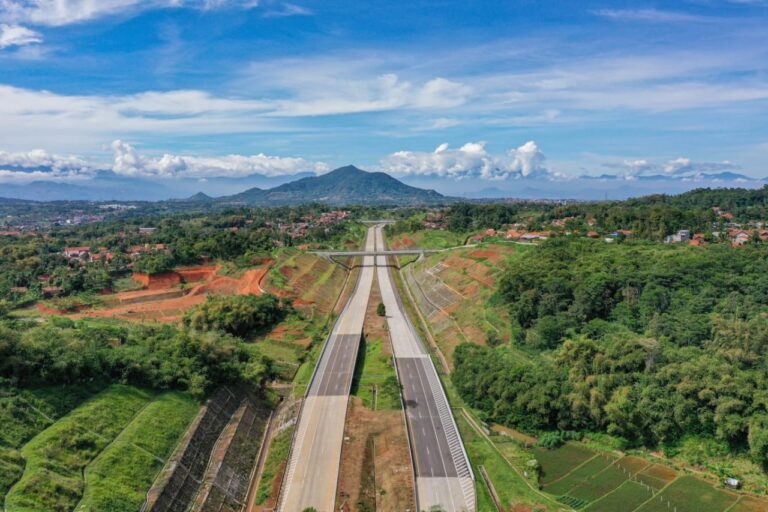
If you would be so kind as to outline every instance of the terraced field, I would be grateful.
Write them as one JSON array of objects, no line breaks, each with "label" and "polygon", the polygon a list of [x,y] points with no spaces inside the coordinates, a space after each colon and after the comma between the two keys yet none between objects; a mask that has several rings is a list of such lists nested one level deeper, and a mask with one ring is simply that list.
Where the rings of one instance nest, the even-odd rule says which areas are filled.
[{"label": "terraced field", "polygon": [[554,451],[540,448],[534,450],[542,468],[541,482],[545,492],[553,495],[563,504],[575,509],[582,509],[586,512],[655,512],[659,511],[694,512],[747,512],[768,510],[768,500],[751,497],[720,488],[708,481],[689,475],[683,475],[666,466],[650,462],[642,458],[629,455],[621,457],[608,453],[595,452],[577,443],[568,443]]}]

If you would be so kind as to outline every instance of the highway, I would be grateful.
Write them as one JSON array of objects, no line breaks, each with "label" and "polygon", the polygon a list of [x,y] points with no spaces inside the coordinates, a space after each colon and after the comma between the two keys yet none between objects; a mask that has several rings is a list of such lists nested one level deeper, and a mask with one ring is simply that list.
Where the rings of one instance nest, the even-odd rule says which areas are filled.
[{"label": "highway", "polygon": [[[433,363],[404,309],[387,263],[387,256],[376,256],[377,275],[383,301],[386,309],[387,321],[399,379],[401,383],[408,431],[416,479],[417,503],[419,510],[429,510],[436,507],[447,512],[475,512],[475,498],[474,477],[446,396]],[[376,246],[381,250],[385,249],[383,226],[375,226]]]},{"label": "highway", "polygon": [[[330,512],[334,509],[345,422],[351,384],[363,329],[365,314],[371,291],[375,269],[374,256],[364,256],[356,287],[335,324],[326,342],[304,398],[297,425],[278,507],[280,512],[300,512],[312,506],[319,512]],[[375,226],[368,229],[364,251],[375,251]]]}]

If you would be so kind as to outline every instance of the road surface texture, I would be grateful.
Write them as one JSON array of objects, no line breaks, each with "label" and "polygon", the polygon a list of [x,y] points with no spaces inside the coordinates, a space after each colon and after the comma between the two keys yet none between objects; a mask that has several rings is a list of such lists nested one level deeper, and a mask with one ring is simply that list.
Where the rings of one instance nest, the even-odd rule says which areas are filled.
[{"label": "road surface texture", "polygon": [[[475,499],[474,478],[446,396],[433,363],[428,353],[405,312],[392,278],[386,256],[377,256],[376,267],[383,302],[385,306],[389,331],[405,404],[406,419],[416,477],[417,500],[419,510],[430,510],[433,506],[447,512],[475,512]],[[380,249],[385,249],[382,226],[376,226],[376,246]]]},{"label": "road surface texture", "polygon": [[[373,282],[375,261],[373,256],[365,256],[355,289],[336,322],[327,340],[306,393],[300,414],[279,502],[278,510],[282,512],[300,512],[309,507],[313,507],[319,512],[332,512],[334,508],[345,422],[351,384],[363,329],[365,314]],[[365,246],[366,251],[375,251],[375,227],[368,230]]]}]

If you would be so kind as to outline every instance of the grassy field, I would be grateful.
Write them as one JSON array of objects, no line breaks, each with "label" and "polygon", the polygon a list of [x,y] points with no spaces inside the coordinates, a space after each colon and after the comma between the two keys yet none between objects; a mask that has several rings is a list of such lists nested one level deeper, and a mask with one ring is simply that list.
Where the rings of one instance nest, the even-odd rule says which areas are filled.
[{"label": "grassy field", "polygon": [[139,509],[156,475],[162,468],[199,408],[199,403],[191,397],[182,393],[169,392],[159,396],[143,409],[117,437],[85,470],[85,491],[82,499],[75,511],[91,511],[132,512]]},{"label": "grassy field", "polygon": [[272,441],[269,448],[269,452],[265,462],[255,499],[256,504],[263,504],[271,495],[272,488],[283,464],[287,462],[289,454],[294,428],[290,427],[278,434]]},{"label": "grassy field", "polygon": [[[397,410],[401,409],[400,391],[395,370],[393,366],[391,357],[382,352],[382,341],[378,339],[364,340],[361,344],[355,369],[355,373],[352,384],[352,395],[361,398],[367,408],[381,410]],[[377,389],[375,408],[373,402],[373,386]]]},{"label": "grassy field", "polygon": [[476,431],[459,411],[454,410],[454,415],[477,479],[478,508],[479,512],[496,510],[488,492],[482,481],[478,466],[483,465],[498,494],[502,504],[510,508],[516,505],[539,506],[539,510],[555,511],[561,508],[551,500],[535,491],[536,482],[534,476],[527,482],[520,476],[494,448],[490,442]]},{"label": "grassy field", "polygon": [[24,471],[25,462],[20,450],[24,444],[51,425],[59,418],[93,395],[101,386],[93,384],[89,385],[65,386],[26,389],[22,390],[7,388],[0,388],[0,457],[0,498],[4,497],[12,485],[21,478]]},{"label": "grassy field", "polygon": [[73,510],[81,498],[84,486],[83,471],[92,460],[129,424],[131,420],[152,398],[149,392],[121,385],[113,385],[78,407],[36,436],[22,448],[21,453],[26,460],[26,466],[23,476],[12,488],[5,499],[7,508],[16,512],[37,512],[42,510],[55,512]]},{"label": "grassy field", "polygon": [[436,230],[420,230],[420,231],[409,233],[404,233],[387,238],[388,245],[393,248],[405,248],[416,247],[426,249],[438,249],[458,246],[464,244],[465,236],[448,231]]}]

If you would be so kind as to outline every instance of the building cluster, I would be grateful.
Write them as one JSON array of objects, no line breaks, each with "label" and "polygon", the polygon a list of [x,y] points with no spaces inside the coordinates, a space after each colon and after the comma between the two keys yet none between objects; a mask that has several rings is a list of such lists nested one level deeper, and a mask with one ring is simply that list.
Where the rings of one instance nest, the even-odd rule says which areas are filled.
[{"label": "building cluster", "polygon": [[441,212],[428,212],[425,217],[423,224],[424,228],[428,229],[439,230],[443,230],[447,228],[447,219],[445,214]]},{"label": "building cluster", "polygon": [[718,242],[727,242],[736,247],[742,246],[757,241],[763,242],[768,241],[768,230],[763,222],[753,221],[748,222],[746,226],[732,221],[734,217],[732,213],[723,211],[717,207],[712,209],[720,220],[725,222],[725,230],[719,231],[723,224],[722,222],[714,225],[715,230],[711,232],[711,236],[708,236],[704,233],[693,233],[689,230],[685,229],[679,230],[675,233],[666,237],[664,242],[670,244],[679,244],[684,243],[695,246],[701,246],[711,241]]},{"label": "building cluster", "polygon": [[264,224],[268,227],[273,228],[293,239],[306,237],[310,229],[319,228],[327,228],[346,219],[351,215],[351,211],[337,210],[328,212],[324,212],[318,215],[309,214],[302,217],[299,221],[293,222],[280,222],[274,223],[269,221]]}]

